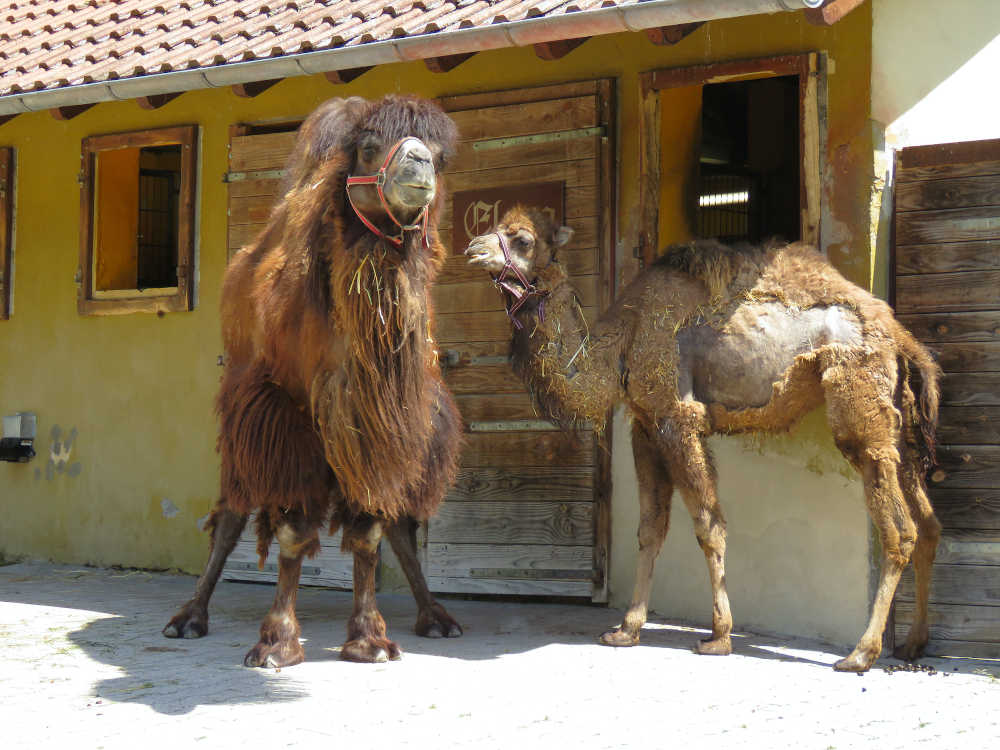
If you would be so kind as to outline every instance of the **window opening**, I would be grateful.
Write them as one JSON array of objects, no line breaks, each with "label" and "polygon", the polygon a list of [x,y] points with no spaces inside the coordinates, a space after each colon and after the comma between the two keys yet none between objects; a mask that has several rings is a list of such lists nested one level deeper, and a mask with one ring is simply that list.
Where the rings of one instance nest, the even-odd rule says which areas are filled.
[{"label": "window opening", "polygon": [[799,81],[796,75],[705,85],[702,94],[701,144],[699,157],[698,236],[729,242],[742,240],[756,242],[776,235],[791,242],[800,238],[799,133]]}]

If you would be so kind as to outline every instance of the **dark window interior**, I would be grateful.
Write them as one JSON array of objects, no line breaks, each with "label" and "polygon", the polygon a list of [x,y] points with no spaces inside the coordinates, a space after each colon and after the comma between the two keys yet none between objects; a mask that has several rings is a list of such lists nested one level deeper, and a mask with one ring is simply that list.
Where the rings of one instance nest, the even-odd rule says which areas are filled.
[{"label": "dark window interior", "polygon": [[179,202],[181,171],[181,145],[173,145],[141,148],[140,157],[137,252],[137,289],[164,287],[172,287],[177,285]]},{"label": "dark window interior", "polygon": [[702,131],[699,178],[698,234],[702,237],[713,237],[725,242],[744,240],[755,242],[774,236],[790,241],[800,239],[800,221],[798,76],[784,76],[756,80],[706,85],[703,90]]}]

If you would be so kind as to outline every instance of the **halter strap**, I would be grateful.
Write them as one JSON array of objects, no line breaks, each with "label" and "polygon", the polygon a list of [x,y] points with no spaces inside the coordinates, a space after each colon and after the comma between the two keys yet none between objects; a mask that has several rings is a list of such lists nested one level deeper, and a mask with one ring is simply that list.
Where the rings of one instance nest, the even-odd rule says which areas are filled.
[{"label": "halter strap", "polygon": [[[493,277],[495,286],[512,297],[513,302],[509,299],[505,299],[505,309],[509,318],[517,330],[521,330],[524,325],[514,316],[532,296],[541,297],[539,307],[539,318],[544,322],[544,300],[551,293],[547,290],[541,290],[533,283],[528,281],[522,272],[516,267],[511,256],[505,235],[499,231],[494,233],[497,237],[506,262],[498,275]],[[521,289],[510,283],[507,278],[511,273],[521,285]]]},{"label": "halter strap", "polygon": [[[404,225],[395,216],[385,197],[383,187],[386,181],[386,171],[394,159],[397,153],[404,143],[410,140],[420,140],[410,136],[398,140],[389,151],[376,174],[360,176],[348,176],[346,183],[348,200],[355,213],[365,226],[376,235],[385,239],[398,248],[402,247],[405,231],[421,230],[422,244],[425,249],[429,247],[428,232],[428,206],[422,208],[416,219],[419,223]],[[388,217],[400,230],[399,235],[388,235],[383,232],[356,206],[351,195],[350,188],[357,185],[374,185],[380,201]]]}]

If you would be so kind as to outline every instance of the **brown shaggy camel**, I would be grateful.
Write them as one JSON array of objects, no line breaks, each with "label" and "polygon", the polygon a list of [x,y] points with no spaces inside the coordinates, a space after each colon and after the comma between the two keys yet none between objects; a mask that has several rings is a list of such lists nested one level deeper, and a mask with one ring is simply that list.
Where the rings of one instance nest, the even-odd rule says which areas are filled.
[{"label": "brown shaggy camel", "polygon": [[220,307],[226,360],[216,404],[220,424],[221,496],[210,518],[211,540],[209,559],[193,596],[162,631],[169,637],[199,637],[207,633],[207,606],[218,577],[251,512],[257,510],[258,551],[263,560],[274,536],[280,544],[278,585],[274,602],[260,629],[260,641],[244,657],[246,666],[287,666],[305,659],[295,612],[296,593],[303,560],[319,551],[319,527],[343,528],[343,548],[353,553],[354,607],[341,657],[367,663],[399,658],[400,650],[389,638],[374,599],[378,540],[386,534],[408,579],[418,605],[417,634],[428,636],[458,636],[462,629],[430,595],[416,556],[415,524],[435,512],[454,476],[461,437],[460,415],[442,380],[433,339],[429,287],[445,253],[435,229],[444,200],[440,172],[458,137],[453,123],[433,102],[392,95],[375,103],[359,98],[329,100],[302,124],[288,166],[285,190],[257,241],[234,256],[225,275]]},{"label": "brown shaggy camel", "polygon": [[[654,562],[667,533],[673,488],[679,488],[707,561],[713,597],[712,635],[695,647],[700,654],[730,654],[732,621],[724,574],[726,532],[706,437],[715,433],[785,431],[824,401],[836,445],[863,478],[868,508],[881,538],[882,572],[868,627],[850,655],[834,664],[836,670],[865,672],[879,655],[890,604],[904,565],[913,558],[917,589],[916,615],[908,637],[896,656],[918,658],[928,639],[926,604],[940,528],[927,497],[923,477],[934,450],[939,370],[927,351],[896,321],[887,305],[845,279],[815,250],[800,243],[728,248],[710,240],[669,247],[663,258],[633,281],[591,329],[555,251],[571,239],[572,229],[554,226],[542,212],[518,207],[507,213],[493,232],[475,238],[466,251],[470,263],[490,271],[505,296],[514,327],[511,354],[514,369],[523,377],[541,411],[562,427],[587,419],[600,431],[611,407],[623,403],[632,417],[632,439],[640,498],[639,554],[634,593],[622,625],[600,637],[611,646],[635,646],[645,621]],[[919,405],[907,381],[912,364],[919,372],[923,383]]]}]

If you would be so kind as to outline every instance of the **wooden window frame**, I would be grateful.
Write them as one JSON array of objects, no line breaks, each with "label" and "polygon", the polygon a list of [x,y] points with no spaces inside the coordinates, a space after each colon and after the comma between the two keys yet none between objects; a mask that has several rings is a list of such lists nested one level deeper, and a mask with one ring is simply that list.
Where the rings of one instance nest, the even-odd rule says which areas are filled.
[{"label": "wooden window frame", "polygon": [[660,103],[659,92],[665,89],[796,75],[799,80],[799,139],[801,240],[819,247],[821,235],[821,150],[823,135],[821,118],[822,55],[816,51],[797,54],[723,62],[650,71],[640,74],[641,104],[640,137],[640,220],[636,254],[644,265],[654,261],[659,249],[660,152]]},{"label": "wooden window frame", "polygon": [[[82,315],[103,315],[142,312],[164,313],[193,310],[193,274],[195,258],[195,201],[197,178],[198,125],[185,125],[125,133],[91,136],[82,141],[80,184],[80,238],[78,278],[78,312]],[[179,209],[177,286],[143,290],[135,289],[100,291],[94,289],[95,254],[94,249],[95,223],[95,194],[96,158],[99,153],[118,149],[151,147],[166,145],[181,145],[181,176]]]},{"label": "wooden window frame", "polygon": [[13,147],[0,147],[0,320],[9,320],[11,312],[13,277],[13,225],[15,182],[15,172],[14,151]]}]

